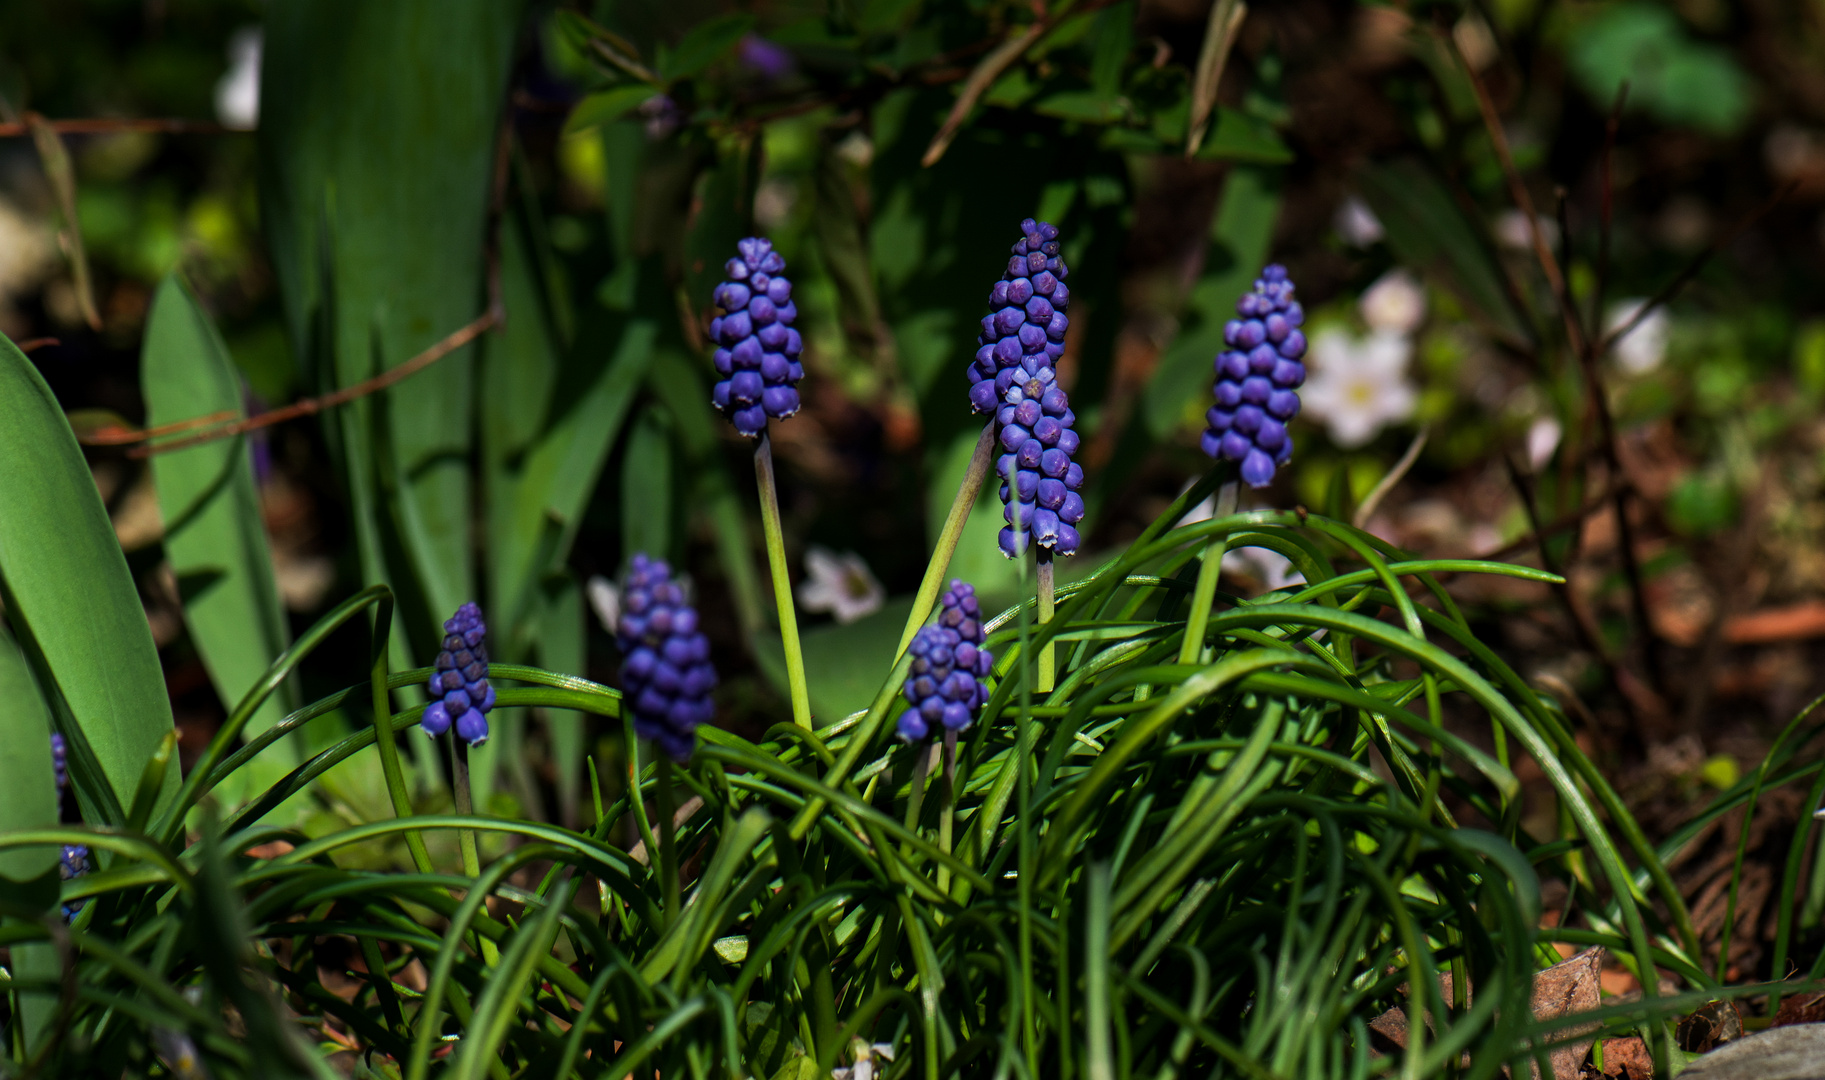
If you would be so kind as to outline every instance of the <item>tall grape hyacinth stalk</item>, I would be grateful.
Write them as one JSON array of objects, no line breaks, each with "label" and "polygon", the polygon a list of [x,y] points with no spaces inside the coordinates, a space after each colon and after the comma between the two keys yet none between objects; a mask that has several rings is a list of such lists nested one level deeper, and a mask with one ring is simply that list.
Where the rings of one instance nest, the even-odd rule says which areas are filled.
[{"label": "tall grape hyacinth stalk", "polygon": [[683,585],[674,579],[667,563],[636,553],[622,593],[622,611],[617,627],[617,644],[623,654],[623,691],[639,735],[653,741],[672,761],[688,762],[694,746],[696,729],[715,715],[710,694],[718,679],[710,662],[708,639],[698,628],[698,613],[687,601]]},{"label": "tall grape hyacinth stalk", "polygon": [[[1283,265],[1269,264],[1236,305],[1238,318],[1227,322],[1224,333],[1226,349],[1215,358],[1214,404],[1207,412],[1207,429],[1200,438],[1203,451],[1222,465],[1240,464],[1240,479],[1256,489],[1267,486],[1292,453],[1293,443],[1286,426],[1301,409],[1297,388],[1304,383],[1306,340],[1300,328],[1304,320],[1303,307],[1293,299],[1294,287]],[[1206,545],[1179,654],[1180,664],[1196,663],[1202,651],[1226,542],[1219,536]],[[1225,484],[1217,499],[1219,514],[1235,511],[1235,483]]]},{"label": "tall grape hyacinth stalk", "polygon": [[[997,540],[1005,556],[1019,559],[1032,539],[1036,546],[1038,616],[1041,622],[1049,620],[1053,607],[1053,554],[1074,555],[1081,540],[1076,528],[1086,511],[1080,494],[1083,472],[1071,459],[1079,443],[1067,395],[1057,383],[1054,363],[1063,353],[1070,293],[1056,226],[1029,218],[1021,222],[1022,239],[1015,243],[1001,281],[992,288],[989,300],[993,311],[982,319],[977,354],[969,369],[971,409],[995,414],[996,441],[1003,452],[996,462],[1006,523]],[[1039,654],[1038,689],[1049,692],[1053,682],[1053,650],[1048,644]]]},{"label": "tall grape hyacinth stalk", "polygon": [[809,700],[778,506],[777,483],[767,428],[770,419],[784,420],[799,411],[800,399],[796,386],[803,375],[801,334],[791,326],[797,315],[783,258],[766,238],[750,237],[737,242],[738,255],[724,265],[729,279],[717,286],[711,300],[722,311],[709,322],[709,338],[716,346],[712,361],[720,378],[713,390],[713,405],[728,416],[739,434],[756,439],[755,468],[770,572],[780,624],[795,723],[810,728]]},{"label": "tall grape hyacinth stalk", "polygon": [[1223,333],[1227,349],[1213,361],[1217,379],[1212,388],[1217,402],[1207,413],[1208,428],[1200,440],[1204,452],[1214,459],[1240,463],[1241,480],[1258,489],[1270,483],[1278,467],[1290,459],[1293,447],[1286,425],[1299,411],[1300,404],[1296,389],[1304,383],[1306,340],[1300,328],[1304,318],[1302,306],[1292,299],[1294,288],[1283,265],[1271,264],[1237,304],[1238,318],[1228,322]]}]

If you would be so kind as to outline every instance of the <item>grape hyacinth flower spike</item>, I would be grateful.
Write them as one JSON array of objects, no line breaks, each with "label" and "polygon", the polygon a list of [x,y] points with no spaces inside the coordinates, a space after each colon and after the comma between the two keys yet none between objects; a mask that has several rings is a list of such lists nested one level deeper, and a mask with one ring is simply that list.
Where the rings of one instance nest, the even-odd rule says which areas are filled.
[{"label": "grape hyacinth flower spike", "polygon": [[1293,299],[1294,288],[1283,266],[1267,265],[1251,291],[1237,302],[1238,318],[1226,323],[1224,334],[1227,349],[1214,360],[1217,379],[1212,388],[1217,402],[1207,413],[1208,427],[1200,442],[1209,457],[1241,463],[1241,479],[1256,489],[1270,484],[1278,467],[1292,456],[1292,440],[1286,426],[1301,408],[1297,389],[1304,381],[1306,340],[1300,328],[1304,318],[1302,306]]},{"label": "grape hyacinth flower spike", "polygon": [[920,630],[908,648],[914,659],[902,692],[910,707],[897,719],[898,738],[909,743],[923,740],[939,731],[951,736],[968,728],[989,698],[983,679],[992,671],[992,656],[984,646],[986,638],[979,603],[972,586],[955,578],[941,598],[937,622]]},{"label": "grape hyacinth flower spike", "polygon": [[1075,418],[1064,390],[1057,385],[1053,368],[1024,357],[1007,387],[997,414],[999,445],[1004,452],[997,463],[1006,523],[998,538],[1003,554],[1012,559],[1024,553],[1028,539],[1058,555],[1074,555],[1081,539],[1075,527],[1085,516],[1085,505],[1079,492],[1085,479],[1080,465],[1071,460],[1080,442],[1073,428]]},{"label": "grape hyacinth flower spike", "polygon": [[723,313],[711,320],[709,334],[716,347],[713,362],[720,378],[713,390],[713,405],[728,415],[739,433],[750,438],[763,434],[768,418],[784,419],[798,412],[800,400],[796,385],[805,373],[799,360],[803,338],[792,326],[798,312],[791,298],[792,284],[783,274],[786,264],[768,239],[752,237],[738,242],[738,256],[725,264],[728,278],[717,287],[712,298]]},{"label": "grape hyacinth flower spike", "polygon": [[1049,369],[1063,353],[1063,343],[1069,323],[1067,313],[1071,290],[1064,284],[1069,272],[1060,254],[1059,231],[1055,226],[1028,218],[1021,222],[1023,239],[1014,244],[1003,278],[992,287],[989,302],[994,310],[982,320],[976,356],[969,370],[971,410],[982,415],[995,412],[1011,384],[1020,376],[1024,359]]},{"label": "grape hyacinth flower spike", "polygon": [[67,761],[67,743],[60,733],[51,733],[50,738],[56,791],[60,799],[68,782]]},{"label": "grape hyacinth flower spike", "polygon": [[479,607],[472,602],[464,604],[444,626],[446,633],[431,676],[427,683],[427,692],[432,698],[421,719],[421,727],[429,736],[440,736],[454,725],[457,735],[473,747],[481,745],[490,736],[486,716],[496,702],[496,693],[487,677],[489,659],[485,645],[486,629]]},{"label": "grape hyacinth flower spike", "polygon": [[637,734],[654,741],[671,759],[683,764],[693,751],[695,729],[715,715],[711,692],[719,680],[709,660],[708,638],[698,629],[698,616],[666,562],[635,554],[622,594],[622,606],[616,642],[623,654],[623,699],[631,710]]}]

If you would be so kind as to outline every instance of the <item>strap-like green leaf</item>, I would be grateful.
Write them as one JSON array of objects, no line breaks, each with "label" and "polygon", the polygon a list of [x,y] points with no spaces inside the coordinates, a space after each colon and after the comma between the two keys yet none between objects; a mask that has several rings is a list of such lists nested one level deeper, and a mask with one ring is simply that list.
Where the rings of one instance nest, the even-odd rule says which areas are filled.
[{"label": "strap-like green leaf", "polygon": [[[0,339],[0,482],[0,573],[7,600],[7,619],[48,683],[45,691],[57,693],[103,776],[89,776],[79,756],[73,773],[88,821],[120,824],[123,807],[131,804],[145,763],[173,723],[157,652],[127,564],[78,445],[51,391],[29,360],[8,340]],[[175,769],[167,774],[160,802],[175,795],[178,779]]]}]

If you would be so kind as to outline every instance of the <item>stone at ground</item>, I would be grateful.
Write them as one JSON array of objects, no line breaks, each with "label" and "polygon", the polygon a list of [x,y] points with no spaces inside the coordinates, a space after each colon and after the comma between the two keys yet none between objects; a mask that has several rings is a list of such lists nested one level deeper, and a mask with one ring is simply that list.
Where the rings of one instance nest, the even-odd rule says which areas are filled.
[{"label": "stone at ground", "polygon": [[1778,1027],[1731,1042],[1693,1061],[1680,1075],[1682,1080],[1825,1080],[1825,1024],[1813,1023]]}]

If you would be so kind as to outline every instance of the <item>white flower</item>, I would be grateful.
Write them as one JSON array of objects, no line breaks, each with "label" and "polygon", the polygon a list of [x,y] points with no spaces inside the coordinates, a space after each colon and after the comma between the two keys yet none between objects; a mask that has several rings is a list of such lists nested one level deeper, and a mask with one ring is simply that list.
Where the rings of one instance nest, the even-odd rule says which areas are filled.
[{"label": "white flower", "polygon": [[602,626],[612,635],[618,633],[619,609],[620,602],[618,589],[610,580],[601,575],[593,575],[586,584],[586,594],[590,604]]},{"label": "white flower", "polygon": [[1526,453],[1531,469],[1537,472],[1549,462],[1563,434],[1561,426],[1557,419],[1549,416],[1543,416],[1534,420],[1528,430],[1526,437]]},{"label": "white flower", "polygon": [[1263,591],[1272,591],[1291,585],[1303,584],[1305,579],[1288,558],[1276,551],[1266,548],[1250,546],[1225,551],[1220,568],[1225,572],[1250,579],[1261,584]]},{"label": "white flower", "polygon": [[[1500,245],[1513,250],[1527,252],[1533,252],[1532,232],[1527,223],[1526,215],[1517,209],[1511,209],[1502,212],[1496,219],[1493,230]],[[1536,215],[1536,221],[1549,248],[1556,248],[1559,237],[1558,224],[1545,214]]]},{"label": "white flower", "polygon": [[1334,227],[1341,238],[1352,246],[1360,248],[1370,247],[1382,239],[1385,233],[1383,225],[1364,201],[1355,196],[1350,196],[1338,207],[1334,220]]},{"label": "white flower", "polygon": [[830,611],[841,624],[851,623],[880,609],[885,599],[885,591],[858,553],[849,552],[839,555],[821,546],[813,545],[806,550],[805,563],[807,578],[800,585],[798,596],[803,609],[811,612]]},{"label": "white flower", "polygon": [[[1612,344],[1612,351],[1618,366],[1632,374],[1644,374],[1657,368],[1664,359],[1667,346],[1670,322],[1664,307],[1657,307],[1621,338]],[[1610,309],[1605,325],[1606,334],[1614,331],[1635,317],[1646,304],[1646,300],[1637,298],[1620,301]]]},{"label": "white flower", "polygon": [[1383,275],[1361,295],[1359,309],[1363,319],[1372,331],[1405,335],[1412,335],[1425,319],[1427,304],[1425,291],[1421,282],[1405,270],[1396,268]]},{"label": "white flower", "polygon": [[257,126],[259,114],[260,76],[262,49],[262,33],[259,27],[245,27],[235,32],[228,45],[230,68],[216,84],[215,103],[219,121],[226,127],[237,130],[253,130]]},{"label": "white flower", "polygon": [[1365,444],[1387,425],[1411,418],[1419,401],[1416,387],[1407,379],[1407,367],[1413,346],[1405,336],[1378,332],[1360,340],[1335,328],[1319,332],[1312,340],[1309,360],[1312,372],[1301,396],[1307,413],[1325,423],[1333,443],[1346,450]]}]

